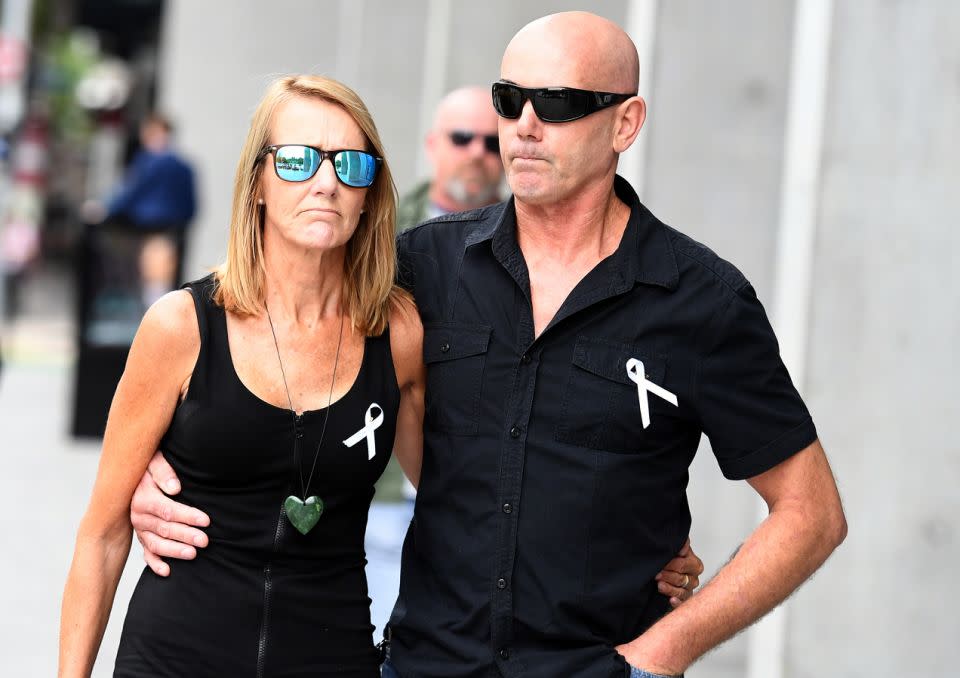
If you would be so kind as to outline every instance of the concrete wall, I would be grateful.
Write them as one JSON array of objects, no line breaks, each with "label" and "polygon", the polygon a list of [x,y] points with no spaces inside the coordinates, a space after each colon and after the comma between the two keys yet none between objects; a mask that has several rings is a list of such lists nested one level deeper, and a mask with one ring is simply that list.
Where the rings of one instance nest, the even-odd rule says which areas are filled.
[{"label": "concrete wall", "polygon": [[960,446],[954,426],[960,411],[956,349],[960,340],[960,4],[951,1],[838,2],[835,13],[817,243],[814,262],[815,290],[810,329],[806,394],[842,489],[851,535],[825,571],[797,596],[790,610],[789,664],[798,678],[821,675],[826,665],[834,676],[956,675],[959,656],[960,620],[951,566],[960,560]]},{"label": "concrete wall", "polygon": [[[850,518],[850,538],[823,572],[794,596],[787,609],[786,677],[948,675],[960,659],[960,617],[957,608],[950,566],[959,560],[960,450],[951,425],[960,408],[957,362],[951,350],[960,341],[960,190],[960,5],[952,0],[836,0],[830,63],[806,377],[801,386],[838,477]],[[235,161],[254,106],[271,74],[314,70],[347,80],[364,97],[378,123],[401,191],[412,185],[422,167],[422,135],[436,99],[451,87],[496,80],[502,49],[518,27],[538,15],[579,6],[571,2],[483,2],[352,0],[308,4],[293,0],[209,2],[169,1],[161,65],[161,102],[181,122],[181,143],[199,163],[203,204],[187,272],[194,275],[223,256]],[[771,311],[795,3],[790,0],[658,1],[650,93],[644,200],[662,219],[705,242],[744,270]],[[746,484],[725,482],[705,444],[690,474],[695,546],[713,573],[756,524],[756,497]],[[693,678],[745,676],[746,642],[740,636],[687,672]],[[625,0],[592,3],[594,10],[622,24],[631,10]]]},{"label": "concrete wall", "polygon": [[[659,2],[659,6],[648,121],[645,128],[648,139],[645,203],[664,221],[698,239],[741,268],[767,306],[772,298],[773,264],[778,216],[793,3],[761,0],[709,3],[696,0]],[[757,522],[756,495],[747,484],[724,481],[708,444],[704,441],[691,469],[689,495],[694,523],[692,539],[711,576],[731,555]],[[691,676],[745,676],[747,637],[743,634],[723,646],[690,672]]]}]

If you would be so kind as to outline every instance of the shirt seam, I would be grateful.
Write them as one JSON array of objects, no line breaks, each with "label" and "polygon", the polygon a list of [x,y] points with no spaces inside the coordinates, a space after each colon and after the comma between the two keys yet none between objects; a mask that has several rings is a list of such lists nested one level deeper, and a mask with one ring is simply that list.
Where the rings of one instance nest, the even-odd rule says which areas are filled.
[{"label": "shirt seam", "polygon": [[727,288],[734,293],[739,296],[742,290],[750,284],[746,277],[741,274],[742,282],[737,288],[728,281],[712,266],[683,249],[678,248],[674,248],[676,253],[685,257],[700,267],[708,271]]}]

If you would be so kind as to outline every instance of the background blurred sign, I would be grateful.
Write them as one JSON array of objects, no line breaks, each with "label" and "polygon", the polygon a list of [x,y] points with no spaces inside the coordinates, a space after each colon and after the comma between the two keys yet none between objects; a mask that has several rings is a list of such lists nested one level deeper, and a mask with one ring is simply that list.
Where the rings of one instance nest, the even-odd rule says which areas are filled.
[{"label": "background blurred sign", "polygon": [[25,43],[16,37],[9,35],[0,35],[0,83],[18,82],[24,74],[27,58],[27,52]]}]

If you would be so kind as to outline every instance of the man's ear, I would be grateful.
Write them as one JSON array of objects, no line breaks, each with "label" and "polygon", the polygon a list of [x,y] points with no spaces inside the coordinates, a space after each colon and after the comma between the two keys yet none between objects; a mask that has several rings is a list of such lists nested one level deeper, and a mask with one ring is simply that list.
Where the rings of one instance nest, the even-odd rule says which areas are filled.
[{"label": "man's ear", "polygon": [[633,143],[645,122],[646,114],[646,105],[644,99],[638,95],[629,99],[618,106],[614,130],[613,149],[616,153],[624,153]]},{"label": "man's ear", "polygon": [[435,164],[434,159],[436,149],[436,145],[439,141],[439,136],[436,130],[431,129],[426,135],[424,142],[424,146],[426,154],[432,165]]}]

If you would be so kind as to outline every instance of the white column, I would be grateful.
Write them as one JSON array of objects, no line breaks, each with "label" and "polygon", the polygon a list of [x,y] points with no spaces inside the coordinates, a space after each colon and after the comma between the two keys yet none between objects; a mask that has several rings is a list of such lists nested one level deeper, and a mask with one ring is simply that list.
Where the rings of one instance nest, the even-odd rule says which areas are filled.
[{"label": "white column", "polygon": [[430,172],[425,152],[423,148],[423,141],[432,126],[435,109],[444,95],[447,84],[447,64],[449,56],[449,40],[451,12],[451,0],[429,0],[427,7],[426,43],[424,53],[421,93],[419,135],[420,147],[417,156],[416,171],[418,179],[426,177]]},{"label": "white column", "polygon": [[[785,137],[780,216],[774,274],[774,299],[772,309],[772,320],[780,345],[782,357],[799,391],[804,390],[811,293],[812,263],[816,232],[825,103],[827,92],[829,52],[832,17],[832,0],[797,0]],[[785,670],[786,608],[784,603],[750,630],[748,638],[748,678],[783,678]],[[761,520],[767,516],[767,507],[761,500],[757,511]]]},{"label": "white column", "polygon": [[[658,8],[658,0],[630,0],[627,5],[626,24],[626,31],[634,42],[637,48],[639,59],[639,93],[649,105],[653,87],[653,64],[655,51]],[[647,156],[647,145],[648,133],[645,126],[636,139],[632,147],[622,154],[619,163],[618,172],[631,183],[641,200],[644,199]]]}]

